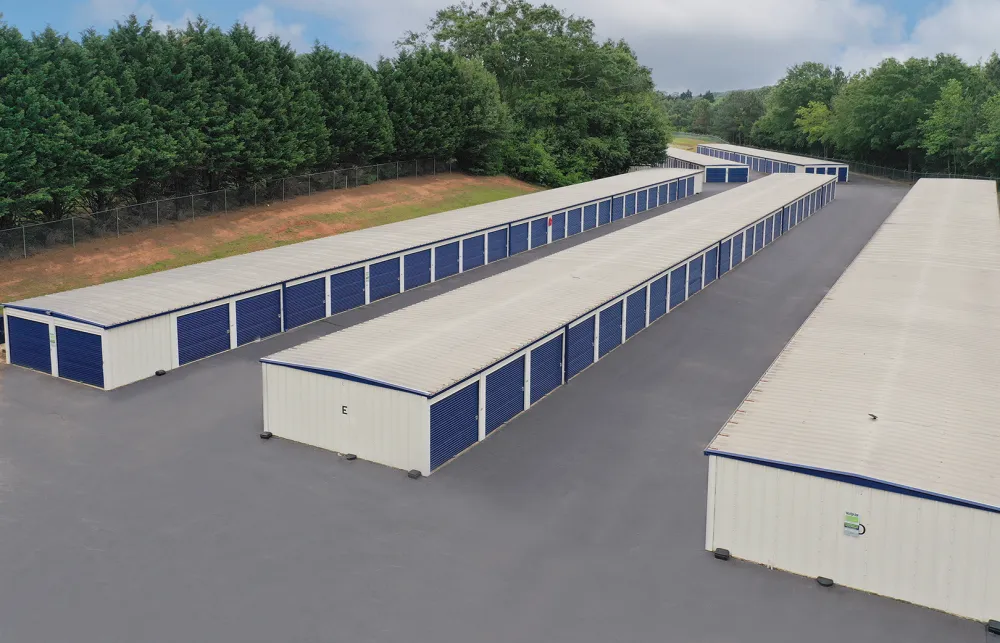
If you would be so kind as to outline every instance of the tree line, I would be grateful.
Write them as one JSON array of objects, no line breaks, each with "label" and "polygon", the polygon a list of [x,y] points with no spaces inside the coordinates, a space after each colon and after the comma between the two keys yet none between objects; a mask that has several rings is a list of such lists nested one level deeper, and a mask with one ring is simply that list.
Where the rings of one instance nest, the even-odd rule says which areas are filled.
[{"label": "tree line", "polygon": [[166,196],[220,188],[294,174],[381,161],[427,158],[456,161],[466,172],[505,173],[550,187],[618,173],[656,159],[669,139],[669,128],[649,74],[625,42],[597,42],[592,22],[522,0],[491,0],[479,6],[458,5],[439,11],[424,31],[406,35],[393,58],[381,58],[375,66],[317,43],[310,52],[299,54],[275,37],[262,38],[243,23],[224,30],[201,19],[162,33],[133,16],[104,33],[89,30],[76,40],[50,29],[27,37],[0,21],[0,228],[31,222],[55,220],[77,211],[92,212]]},{"label": "tree line", "polygon": [[659,97],[668,113],[680,129],[717,135],[732,141],[792,151],[826,155],[911,171],[1000,176],[1000,58],[995,51],[986,61],[969,65],[954,55],[940,54],[933,58],[887,59],[873,68],[849,75],[839,68],[812,61],[793,66],[774,87],[729,92],[717,98],[710,93],[695,98],[690,92]]}]

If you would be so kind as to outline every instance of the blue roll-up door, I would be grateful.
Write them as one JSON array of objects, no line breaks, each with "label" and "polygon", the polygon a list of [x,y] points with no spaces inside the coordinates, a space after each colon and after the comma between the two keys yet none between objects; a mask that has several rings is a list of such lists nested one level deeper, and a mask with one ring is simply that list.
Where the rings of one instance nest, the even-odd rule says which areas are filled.
[{"label": "blue roll-up door", "polygon": [[487,258],[490,263],[503,259],[507,257],[507,237],[508,231],[505,229],[491,232],[487,236]]},{"label": "blue roll-up door", "polygon": [[815,173],[815,169],[811,167],[806,167],[805,169],[805,173],[809,174],[813,174]]},{"label": "blue roll-up door", "polygon": [[598,205],[598,221],[599,225],[604,225],[610,223],[611,219],[611,200],[600,201]]},{"label": "blue roll-up door", "polygon": [[563,336],[560,335],[531,351],[531,370],[530,403],[533,404],[562,384],[563,366]]},{"label": "blue roll-up door", "polygon": [[[177,317],[177,333],[179,364],[183,365],[230,349],[230,324],[229,303]],[[324,279],[320,279],[320,293],[322,297]]]},{"label": "blue roll-up door", "polygon": [[688,267],[688,298],[702,289],[702,277],[704,260],[704,256],[699,256],[689,262]]},{"label": "blue roll-up door", "polygon": [[719,248],[717,246],[708,250],[705,255],[704,278],[704,282],[706,286],[714,281],[718,275],[718,270]]},{"label": "blue roll-up door", "polygon": [[369,280],[370,300],[373,301],[396,294],[400,291],[400,262],[399,257],[370,265],[369,272]]},{"label": "blue roll-up door", "polygon": [[478,381],[431,405],[430,414],[430,434],[431,470],[437,468],[478,441],[478,427],[479,385]]},{"label": "blue roll-up door", "polygon": [[612,221],[616,221],[624,217],[624,197],[619,196],[617,197],[613,197],[612,204]]},{"label": "blue roll-up door", "polygon": [[568,235],[574,235],[580,233],[582,230],[582,210],[578,208],[569,211],[568,214],[567,227]]},{"label": "blue roll-up door", "polygon": [[695,192],[695,179],[692,175],[692,177],[688,177],[687,182],[687,186],[686,195],[689,197],[694,196]]},{"label": "blue roll-up door", "polygon": [[722,182],[726,182],[726,175],[727,173],[726,168],[710,167],[706,169],[706,182],[711,183]]},{"label": "blue roll-up door", "polygon": [[744,248],[744,257],[749,258],[753,254],[754,250],[754,232],[752,227],[744,232],[745,245]]},{"label": "blue roll-up door", "polygon": [[848,167],[839,167],[837,176],[839,182],[847,182],[848,171]]},{"label": "blue roll-up door", "polygon": [[674,181],[668,184],[668,202],[673,202],[677,200],[677,190],[678,182]]},{"label": "blue roll-up door", "polygon": [[56,326],[57,342],[57,358],[59,369],[59,377],[87,384],[100,388],[104,388],[104,377],[102,339],[100,335],[70,329]]},{"label": "blue roll-up door", "polygon": [[669,308],[672,309],[682,303],[686,298],[687,274],[687,266],[685,265],[671,271],[670,276],[670,289]]},{"label": "blue roll-up door", "polygon": [[597,204],[592,204],[584,207],[583,212],[583,222],[584,230],[588,230],[597,227]]},{"label": "blue roll-up door", "polygon": [[330,289],[331,315],[365,305],[365,290],[364,279],[365,271],[362,267],[330,275]]},{"label": "blue roll-up door", "polygon": [[635,214],[636,198],[635,193],[625,195],[624,216],[627,217]]},{"label": "blue roll-up door", "polygon": [[586,320],[568,329],[567,352],[566,366],[567,370],[566,380],[569,380],[594,362],[594,353],[595,315]]},{"label": "blue roll-up door", "polygon": [[659,206],[668,203],[668,184],[663,184],[658,187],[659,194],[658,199]]},{"label": "blue roll-up door", "polygon": [[510,231],[510,255],[514,255],[527,250],[529,246],[528,232],[528,222],[511,226]]},{"label": "blue roll-up door", "polygon": [[537,219],[531,222],[531,247],[534,248],[547,244],[548,238],[548,221],[546,217],[541,219]]},{"label": "blue roll-up door", "polygon": [[[325,287],[325,278],[319,278],[307,282],[285,287],[284,302],[285,328],[287,330],[324,318],[326,314]],[[398,259],[397,264],[397,273],[396,282],[398,291]]]},{"label": "blue roll-up door", "polygon": [[647,202],[647,208],[652,209],[658,205],[657,197],[658,199],[657,191],[657,187],[647,189],[647,193],[648,197]]},{"label": "blue roll-up door", "polygon": [[636,195],[636,213],[644,212],[647,208],[647,190],[640,190]]},{"label": "blue roll-up door", "polygon": [[404,290],[415,288],[431,282],[431,250],[427,249],[406,255],[404,258]]},{"label": "blue roll-up door", "polygon": [[718,276],[720,277],[729,271],[731,262],[732,244],[732,240],[727,240],[722,242],[721,243],[719,249],[719,257],[718,261],[719,265],[719,269]]},{"label": "blue roll-up door", "polygon": [[626,300],[626,338],[630,338],[645,327],[646,317],[646,289],[644,288],[628,296]]},{"label": "blue roll-up door", "polygon": [[47,324],[12,316],[7,316],[9,335],[7,339],[9,360],[12,364],[40,371],[48,374],[52,374],[51,354],[49,328]]},{"label": "blue roll-up door", "polygon": [[679,199],[683,199],[687,196],[686,192],[687,188],[687,184],[686,180],[682,179],[677,182],[678,186],[677,197]]},{"label": "blue roll-up door", "polygon": [[605,309],[600,312],[600,323],[599,330],[600,334],[599,349],[599,357],[602,357],[622,343],[623,303],[620,301]]},{"label": "blue roll-up door", "polygon": [[435,247],[434,269],[436,281],[459,273],[459,243],[458,241]]},{"label": "blue roll-up door", "polygon": [[236,301],[237,345],[242,345],[281,333],[281,296],[280,291],[276,290]]},{"label": "blue roll-up door", "polygon": [[649,313],[650,323],[667,312],[667,282],[668,278],[666,275],[650,283],[649,287],[650,291],[649,300]]},{"label": "blue roll-up door", "polygon": [[566,219],[566,213],[564,212],[553,215],[552,220],[552,239],[553,241],[561,239],[565,237]]},{"label": "blue roll-up door", "polygon": [[748,168],[729,168],[728,179],[729,182],[748,182],[749,178],[749,172]]},{"label": "blue roll-up door", "polygon": [[462,270],[465,271],[479,267],[485,264],[485,234],[462,240]]},{"label": "blue roll-up door", "polygon": [[739,233],[732,238],[731,268],[734,268],[741,263],[743,256],[743,234]]},{"label": "blue roll-up door", "polygon": [[485,409],[485,432],[488,434],[524,410],[524,393],[525,361],[523,356],[486,376]]},{"label": "blue roll-up door", "polygon": [[766,168],[766,173],[773,173],[773,164],[771,160],[765,160]]},{"label": "blue roll-up door", "polygon": [[773,238],[773,217],[769,217],[765,220],[764,245],[770,244]]},{"label": "blue roll-up door", "polygon": [[755,237],[755,251],[759,251],[764,245],[764,229],[765,225],[763,221],[756,223],[754,235]]}]

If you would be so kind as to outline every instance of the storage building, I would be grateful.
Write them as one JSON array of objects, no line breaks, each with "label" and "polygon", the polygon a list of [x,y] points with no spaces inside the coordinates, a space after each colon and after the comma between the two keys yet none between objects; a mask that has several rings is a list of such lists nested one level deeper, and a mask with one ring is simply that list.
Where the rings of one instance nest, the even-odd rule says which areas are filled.
[{"label": "storage building", "polygon": [[847,164],[778,152],[728,144],[707,143],[697,145],[697,152],[714,157],[732,160],[746,164],[756,171],[769,174],[774,173],[801,173],[834,175],[838,177],[838,182],[848,182],[849,168]]},{"label": "storage building", "polygon": [[105,389],[113,389],[189,363],[477,267],[700,192],[702,173],[692,170],[664,169],[617,176],[339,235],[7,304],[8,362]]},{"label": "storage building", "polygon": [[448,293],[263,359],[264,428],[274,435],[396,467],[428,474],[477,442],[746,259],[834,197],[835,177],[789,176],[768,177]]},{"label": "storage building", "polygon": [[995,414],[1000,402],[1000,242],[996,186],[991,180],[923,179],[918,182],[805,322],[706,450],[709,464],[706,547],[729,549],[731,556],[979,620],[1000,619],[1000,435]]},{"label": "storage building", "polygon": [[671,146],[667,150],[666,167],[698,169],[703,171],[703,181],[708,183],[719,182],[749,182],[749,170],[746,164],[735,161],[694,152]]}]

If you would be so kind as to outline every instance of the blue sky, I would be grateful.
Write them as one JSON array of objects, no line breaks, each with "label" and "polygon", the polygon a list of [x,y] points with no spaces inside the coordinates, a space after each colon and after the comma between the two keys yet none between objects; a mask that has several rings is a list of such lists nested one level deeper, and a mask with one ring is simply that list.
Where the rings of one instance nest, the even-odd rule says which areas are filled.
[{"label": "blue sky", "polygon": [[[874,64],[886,56],[932,55],[939,51],[952,51],[973,62],[1000,45],[995,29],[1000,22],[1000,0],[623,0],[549,0],[561,8],[594,19],[600,37],[626,39],[653,73],[659,87],[670,91],[753,87],[774,82],[788,66],[802,60],[817,60],[855,70]],[[74,35],[91,26],[103,30],[130,13],[152,19],[159,28],[181,25],[198,14],[223,27],[242,20],[263,33],[273,33],[304,51],[315,39],[373,62],[393,52],[393,42],[408,29],[420,29],[435,11],[455,0],[176,0],[0,0],[4,20],[27,34],[49,26]]]}]

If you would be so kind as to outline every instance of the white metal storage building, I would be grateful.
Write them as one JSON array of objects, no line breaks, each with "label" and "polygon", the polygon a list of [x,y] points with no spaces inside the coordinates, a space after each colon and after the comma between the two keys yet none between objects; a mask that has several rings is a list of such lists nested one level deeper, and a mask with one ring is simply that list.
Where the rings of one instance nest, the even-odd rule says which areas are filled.
[{"label": "white metal storage building", "polygon": [[707,183],[720,182],[749,182],[749,169],[747,165],[739,162],[698,153],[671,146],[667,150],[666,167],[679,168],[701,169],[704,173],[703,181]]},{"label": "white metal storage building", "polygon": [[789,175],[768,177],[482,281],[265,358],[263,362],[264,428],[274,435],[396,467],[428,474],[477,442],[747,258],[834,197],[835,177]]},{"label": "white metal storage building", "polygon": [[8,362],[105,389],[113,389],[186,364],[506,257],[701,192],[701,173],[692,170],[664,169],[617,176],[339,235],[8,304],[6,308]]},{"label": "white metal storage building", "polygon": [[1000,223],[994,182],[925,178],[919,181],[806,321],[706,450],[709,462],[706,548],[727,548],[733,556],[807,576],[829,578],[843,585],[980,620],[1000,618],[1000,435],[996,417],[1000,402]]},{"label": "white metal storage building", "polygon": [[697,152],[714,157],[733,160],[749,165],[754,171],[765,173],[800,173],[836,175],[839,182],[848,182],[849,166],[843,163],[742,146],[718,143],[707,143],[697,145]]}]

